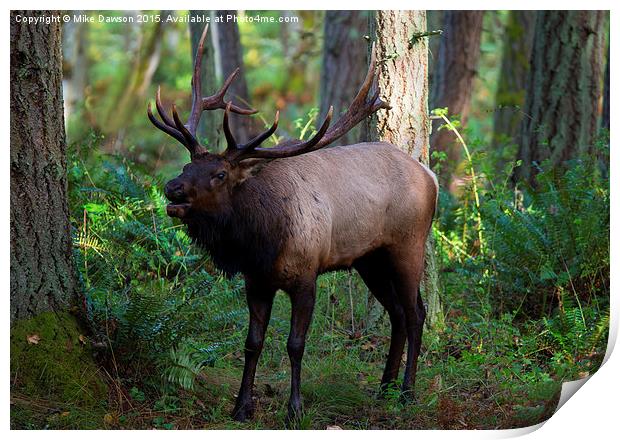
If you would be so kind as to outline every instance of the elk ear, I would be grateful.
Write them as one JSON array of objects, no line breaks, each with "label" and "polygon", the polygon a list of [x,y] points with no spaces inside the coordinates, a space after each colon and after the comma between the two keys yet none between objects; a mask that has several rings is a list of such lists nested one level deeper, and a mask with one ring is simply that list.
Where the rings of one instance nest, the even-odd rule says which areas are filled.
[{"label": "elk ear", "polygon": [[238,163],[237,167],[239,172],[238,177],[236,184],[240,184],[249,178],[250,178],[257,174],[268,162],[268,160],[255,158],[249,158]]}]

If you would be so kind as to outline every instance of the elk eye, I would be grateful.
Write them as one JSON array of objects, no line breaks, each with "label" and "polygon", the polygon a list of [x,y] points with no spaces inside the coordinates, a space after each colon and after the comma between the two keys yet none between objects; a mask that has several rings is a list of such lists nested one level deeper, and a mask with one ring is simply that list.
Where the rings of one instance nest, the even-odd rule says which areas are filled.
[{"label": "elk eye", "polygon": [[226,177],[226,172],[223,171],[218,173],[215,176],[217,179],[222,180]]}]

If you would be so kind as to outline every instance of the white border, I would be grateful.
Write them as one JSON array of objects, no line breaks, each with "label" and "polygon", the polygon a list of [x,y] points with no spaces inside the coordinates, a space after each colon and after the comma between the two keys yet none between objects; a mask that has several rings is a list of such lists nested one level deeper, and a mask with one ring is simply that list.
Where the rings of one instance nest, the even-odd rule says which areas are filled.
[{"label": "white border", "polygon": [[[613,355],[612,348],[617,338],[619,314],[612,276],[612,303],[610,341],[605,363],[567,403],[545,423],[534,427],[513,430],[495,431],[393,431],[388,435],[405,438],[421,436],[435,438],[508,438],[531,433],[530,438],[546,440],[551,437],[590,439],[610,437],[610,433],[617,432],[618,402],[620,383],[616,372],[620,370],[618,355]],[[487,2],[446,0],[441,2],[400,1],[384,0],[380,2],[349,1],[339,2],[321,0],[309,2],[299,2],[268,0],[259,2],[243,0],[220,2],[203,2],[183,1],[175,4],[175,9],[188,9],[192,8],[213,9],[221,8],[274,10],[281,9],[372,9],[399,9],[575,9],[579,6],[589,9],[612,9],[610,29],[618,29],[618,20],[611,1],[592,0],[584,4],[555,1],[539,1],[523,0],[517,3],[504,1]],[[30,0],[23,0],[18,7],[28,9],[117,9],[167,9],[171,6],[169,1],[156,0],[148,1],[111,0],[104,2],[90,2],[86,5],[84,1],[71,0],[59,2],[46,2]],[[239,435],[273,439],[292,435],[285,431],[255,431],[248,433],[237,431],[194,431],[174,432],[156,431],[147,434],[154,437],[178,435],[203,439],[205,435],[231,438]],[[3,118],[5,146],[1,154],[6,167],[9,163],[9,38],[1,44],[2,56],[6,61],[3,73],[5,85],[2,89],[5,113]],[[611,274],[618,272],[618,228],[618,207],[611,203]],[[9,274],[9,246],[2,255],[7,291],[2,298],[7,319],[3,341],[5,353],[9,350],[9,324],[8,320],[9,300],[8,288]],[[3,368],[5,397],[2,415],[5,429],[9,429],[9,359],[7,355]],[[6,243],[9,238],[9,172],[2,176],[5,190],[2,194],[2,205],[7,207],[2,229]],[[378,433],[372,431],[325,431],[322,435],[344,437],[374,438]],[[77,431],[50,431],[44,436],[82,437],[85,433]],[[619,156],[612,147],[611,161],[612,179],[619,168]],[[28,438],[41,435],[41,432],[12,431],[8,435]],[[612,87],[611,111],[612,119],[611,125],[615,126],[614,110],[617,96],[616,89]],[[611,71],[616,71],[618,50],[612,45],[612,62]],[[110,431],[92,431],[87,435],[96,437],[110,436]],[[308,438],[315,436],[316,432],[300,431],[293,435]],[[5,36],[8,36],[9,12],[7,8],[4,18]],[[120,437],[135,436],[134,432],[120,431],[113,434]]]}]

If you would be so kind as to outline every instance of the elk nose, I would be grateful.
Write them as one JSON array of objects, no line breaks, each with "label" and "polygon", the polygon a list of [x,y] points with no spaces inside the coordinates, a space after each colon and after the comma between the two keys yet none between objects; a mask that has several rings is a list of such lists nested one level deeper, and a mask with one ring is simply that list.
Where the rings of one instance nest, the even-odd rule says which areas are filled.
[{"label": "elk nose", "polygon": [[164,189],[164,193],[167,198],[171,201],[176,201],[184,197],[185,193],[184,188],[184,183],[173,180],[167,183]]}]

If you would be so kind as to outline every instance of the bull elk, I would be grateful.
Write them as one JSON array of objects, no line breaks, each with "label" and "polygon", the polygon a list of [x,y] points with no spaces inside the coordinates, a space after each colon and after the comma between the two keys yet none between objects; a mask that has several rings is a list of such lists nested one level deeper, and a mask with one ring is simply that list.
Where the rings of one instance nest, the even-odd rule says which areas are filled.
[{"label": "bull elk", "polygon": [[[271,128],[242,145],[237,142],[229,127],[229,112],[248,116],[256,111],[225,102],[224,95],[238,71],[232,72],[216,95],[202,98],[200,76],[204,40],[207,30],[206,26],[196,52],[192,83],[192,105],[187,125],[182,122],[173,104],[171,117],[163,108],[158,90],[155,103],[161,120],[154,117],[149,103],[148,117],[155,126],[177,140],[189,150],[191,159],[181,174],[166,184],[164,193],[170,202],[166,212],[185,224],[192,239],[210,254],[216,266],[228,275],[243,273],[250,318],[245,350],[245,367],[233,415],[234,420],[244,421],[253,415],[252,388],[275,293],[280,288],[289,294],[292,310],[291,323],[287,346],[291,367],[291,386],[287,421],[294,421],[301,413],[300,374],[306,336],[314,308],[317,276],[326,272],[355,267],[369,289],[388,312],[392,327],[389,353],[381,382],[383,388],[397,379],[405,342],[408,346],[402,390],[408,393],[413,387],[426,312],[419,291],[424,264],[424,247],[434,214],[438,191],[436,178],[430,170],[394,146],[384,142],[371,142],[320,149],[336,140],[378,109],[390,109],[377,92],[369,96],[375,73],[374,50],[365,80],[346,113],[330,128],[332,108],[312,139],[286,141],[271,148],[260,147],[278,128],[278,112]],[[209,153],[197,140],[196,131],[202,111],[223,108],[223,127],[228,148],[221,154]]]}]

